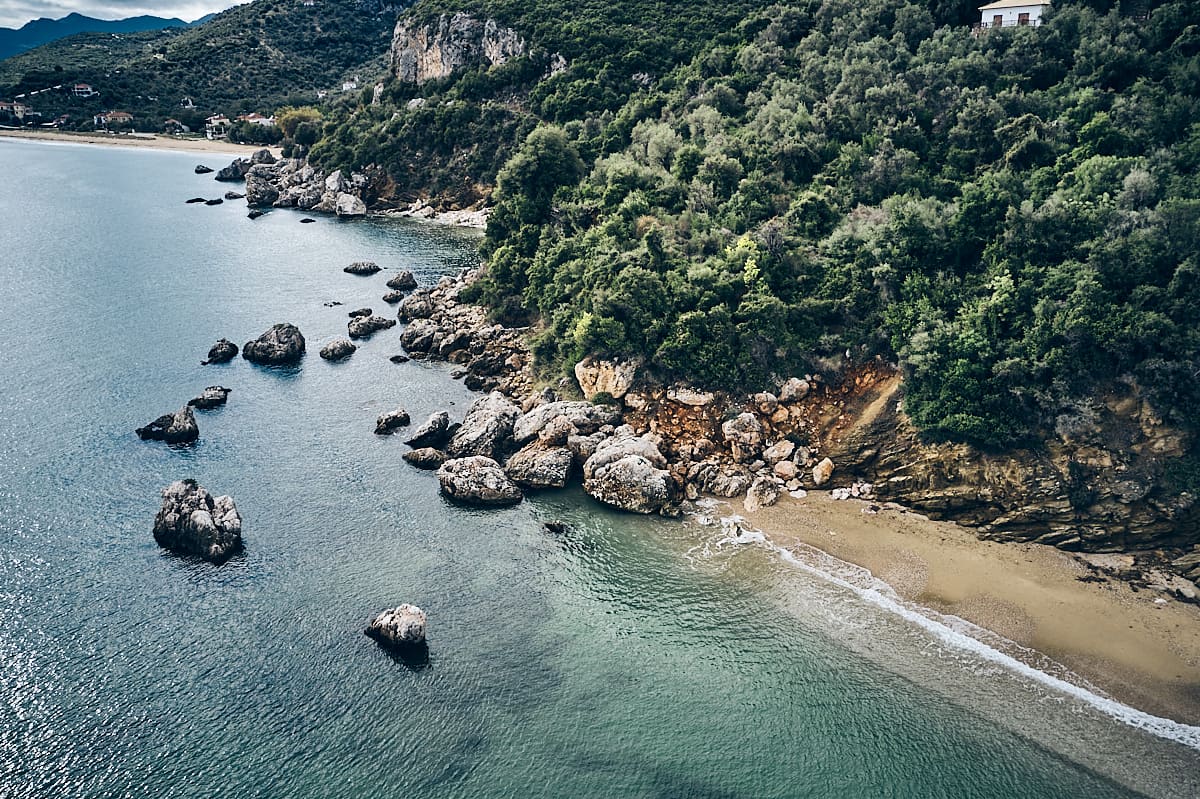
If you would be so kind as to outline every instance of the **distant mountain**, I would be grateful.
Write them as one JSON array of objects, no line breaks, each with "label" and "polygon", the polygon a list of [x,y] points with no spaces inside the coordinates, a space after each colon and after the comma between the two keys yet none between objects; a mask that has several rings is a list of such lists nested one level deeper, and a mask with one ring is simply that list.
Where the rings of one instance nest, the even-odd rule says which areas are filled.
[{"label": "distant mountain", "polygon": [[105,33],[130,33],[176,27],[186,27],[190,24],[178,18],[164,18],[146,15],[117,20],[102,20],[74,13],[60,19],[43,18],[31,21],[18,29],[0,28],[0,60],[56,40],[84,32]]}]

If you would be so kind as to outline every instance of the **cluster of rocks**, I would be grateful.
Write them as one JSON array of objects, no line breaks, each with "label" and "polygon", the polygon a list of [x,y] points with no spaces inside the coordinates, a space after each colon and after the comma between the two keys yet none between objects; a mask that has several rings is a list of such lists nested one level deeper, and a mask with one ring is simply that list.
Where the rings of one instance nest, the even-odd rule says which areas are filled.
[{"label": "cluster of rocks", "polygon": [[348,175],[338,170],[327,175],[301,159],[282,159],[276,162],[251,166],[245,173],[247,203],[252,207],[281,207],[332,213],[342,217],[356,217],[365,215],[370,201],[376,194],[377,184],[383,179],[382,175],[353,172]]},{"label": "cluster of rocks", "polygon": [[484,310],[476,306],[460,304],[457,299],[458,292],[473,279],[474,272],[454,278],[444,278],[435,286],[415,291],[400,303],[397,316],[408,324],[401,337],[401,344],[411,357],[443,360],[458,365],[452,376],[464,378],[464,385],[473,390],[488,391],[498,390],[509,396],[524,397],[532,392],[533,382],[530,352],[525,338],[528,328],[509,328],[487,322]]},{"label": "cluster of rocks", "polygon": [[[269,150],[264,148],[256,151],[247,159],[237,158],[229,165],[219,170],[215,176],[216,181],[230,182],[243,180],[254,166],[261,165],[270,165],[276,163],[276,160]],[[197,173],[201,174],[197,168]]]},{"label": "cluster of rocks", "polygon": [[1126,553],[1103,554],[1087,553],[1076,555],[1077,559],[1087,570],[1086,574],[1077,578],[1086,582],[1104,582],[1110,579],[1118,579],[1128,584],[1136,591],[1144,590],[1163,594],[1179,601],[1200,604],[1200,544],[1185,555],[1172,559],[1163,552],[1155,550]]},{"label": "cluster of rocks", "polygon": [[242,521],[234,502],[229,496],[214,496],[193,480],[175,481],[162,490],[162,504],[154,520],[153,535],[160,546],[185,554],[195,555],[214,562],[223,562],[242,549]]}]

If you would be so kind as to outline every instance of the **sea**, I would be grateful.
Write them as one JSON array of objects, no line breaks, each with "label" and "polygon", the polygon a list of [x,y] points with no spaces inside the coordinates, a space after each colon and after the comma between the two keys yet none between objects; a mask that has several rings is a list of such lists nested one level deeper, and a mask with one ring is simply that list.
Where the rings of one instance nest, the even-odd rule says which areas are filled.
[{"label": "sea", "polygon": [[[345,333],[348,311],[365,305],[390,316],[383,283],[394,269],[411,269],[423,285],[477,264],[478,233],[407,219],[340,220],[281,209],[250,221],[243,201],[186,205],[238,187],[192,172],[197,162],[220,168],[229,156],[0,139],[0,390],[0,798],[13,799],[362,797],[949,798],[1200,796],[1200,729],[1141,714],[1053,671],[1026,666],[966,627],[916,612],[868,574],[826,557],[798,558],[719,519],[733,509],[714,507],[679,521],[616,513],[572,489],[536,494],[512,509],[473,511],[440,498],[436,478],[402,462],[403,438],[373,435],[377,415],[404,406],[416,421],[441,408],[460,417],[474,398],[442,363],[395,363],[401,327],[378,333],[344,363],[327,363],[315,355],[322,343]],[[244,519],[245,552],[220,566],[161,550],[150,533],[163,486],[184,477],[235,499]],[[244,343],[279,321],[301,327],[309,353],[296,368],[200,364],[217,338]],[[404,602],[419,604],[429,616],[427,658],[398,657],[362,634],[371,614]],[[138,440],[134,429],[182,405],[209,384],[232,388],[226,407],[197,413],[201,439],[185,448]],[[355,260],[374,260],[386,270],[370,278],[342,273]]]}]

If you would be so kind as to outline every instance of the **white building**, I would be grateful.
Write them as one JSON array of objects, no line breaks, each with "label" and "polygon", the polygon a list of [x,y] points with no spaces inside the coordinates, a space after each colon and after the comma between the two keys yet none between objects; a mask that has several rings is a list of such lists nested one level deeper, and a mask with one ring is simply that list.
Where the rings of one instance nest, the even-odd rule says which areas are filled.
[{"label": "white building", "polygon": [[998,0],[992,3],[979,7],[980,15],[979,29],[1025,26],[1040,26],[1042,14],[1051,6],[1049,0],[1042,2],[1035,0]]}]

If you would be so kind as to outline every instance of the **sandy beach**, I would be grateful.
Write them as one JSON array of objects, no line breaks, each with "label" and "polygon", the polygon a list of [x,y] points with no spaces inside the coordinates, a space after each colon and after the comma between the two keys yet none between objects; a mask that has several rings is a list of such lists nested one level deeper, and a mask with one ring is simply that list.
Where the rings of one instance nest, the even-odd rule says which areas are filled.
[{"label": "sandy beach", "polygon": [[1080,581],[1089,569],[1069,553],[1042,545],[979,541],[972,532],[953,523],[931,521],[917,514],[885,509],[873,515],[862,512],[870,504],[857,500],[834,501],[826,492],[812,492],[805,499],[782,498],[778,505],[745,515],[739,504],[731,511],[745,516],[749,524],[764,531],[773,543],[789,549],[803,543],[867,569],[893,587],[904,599],[942,613],[958,616],[1052,658],[1118,700],[1146,712],[1191,724],[1200,724],[1200,606],[1175,601],[1155,602],[1165,595],[1147,590],[1134,591],[1128,584],[1113,580],[1101,583]]},{"label": "sandy beach", "polygon": [[[89,133],[45,130],[0,130],[0,136],[38,141],[63,142],[92,145],[162,149],[166,150],[227,155],[231,157],[244,156],[263,148],[259,145],[248,145],[232,143],[228,141],[178,137],[150,134],[107,134],[100,132]],[[279,147],[271,147],[272,154],[279,158]]]}]

